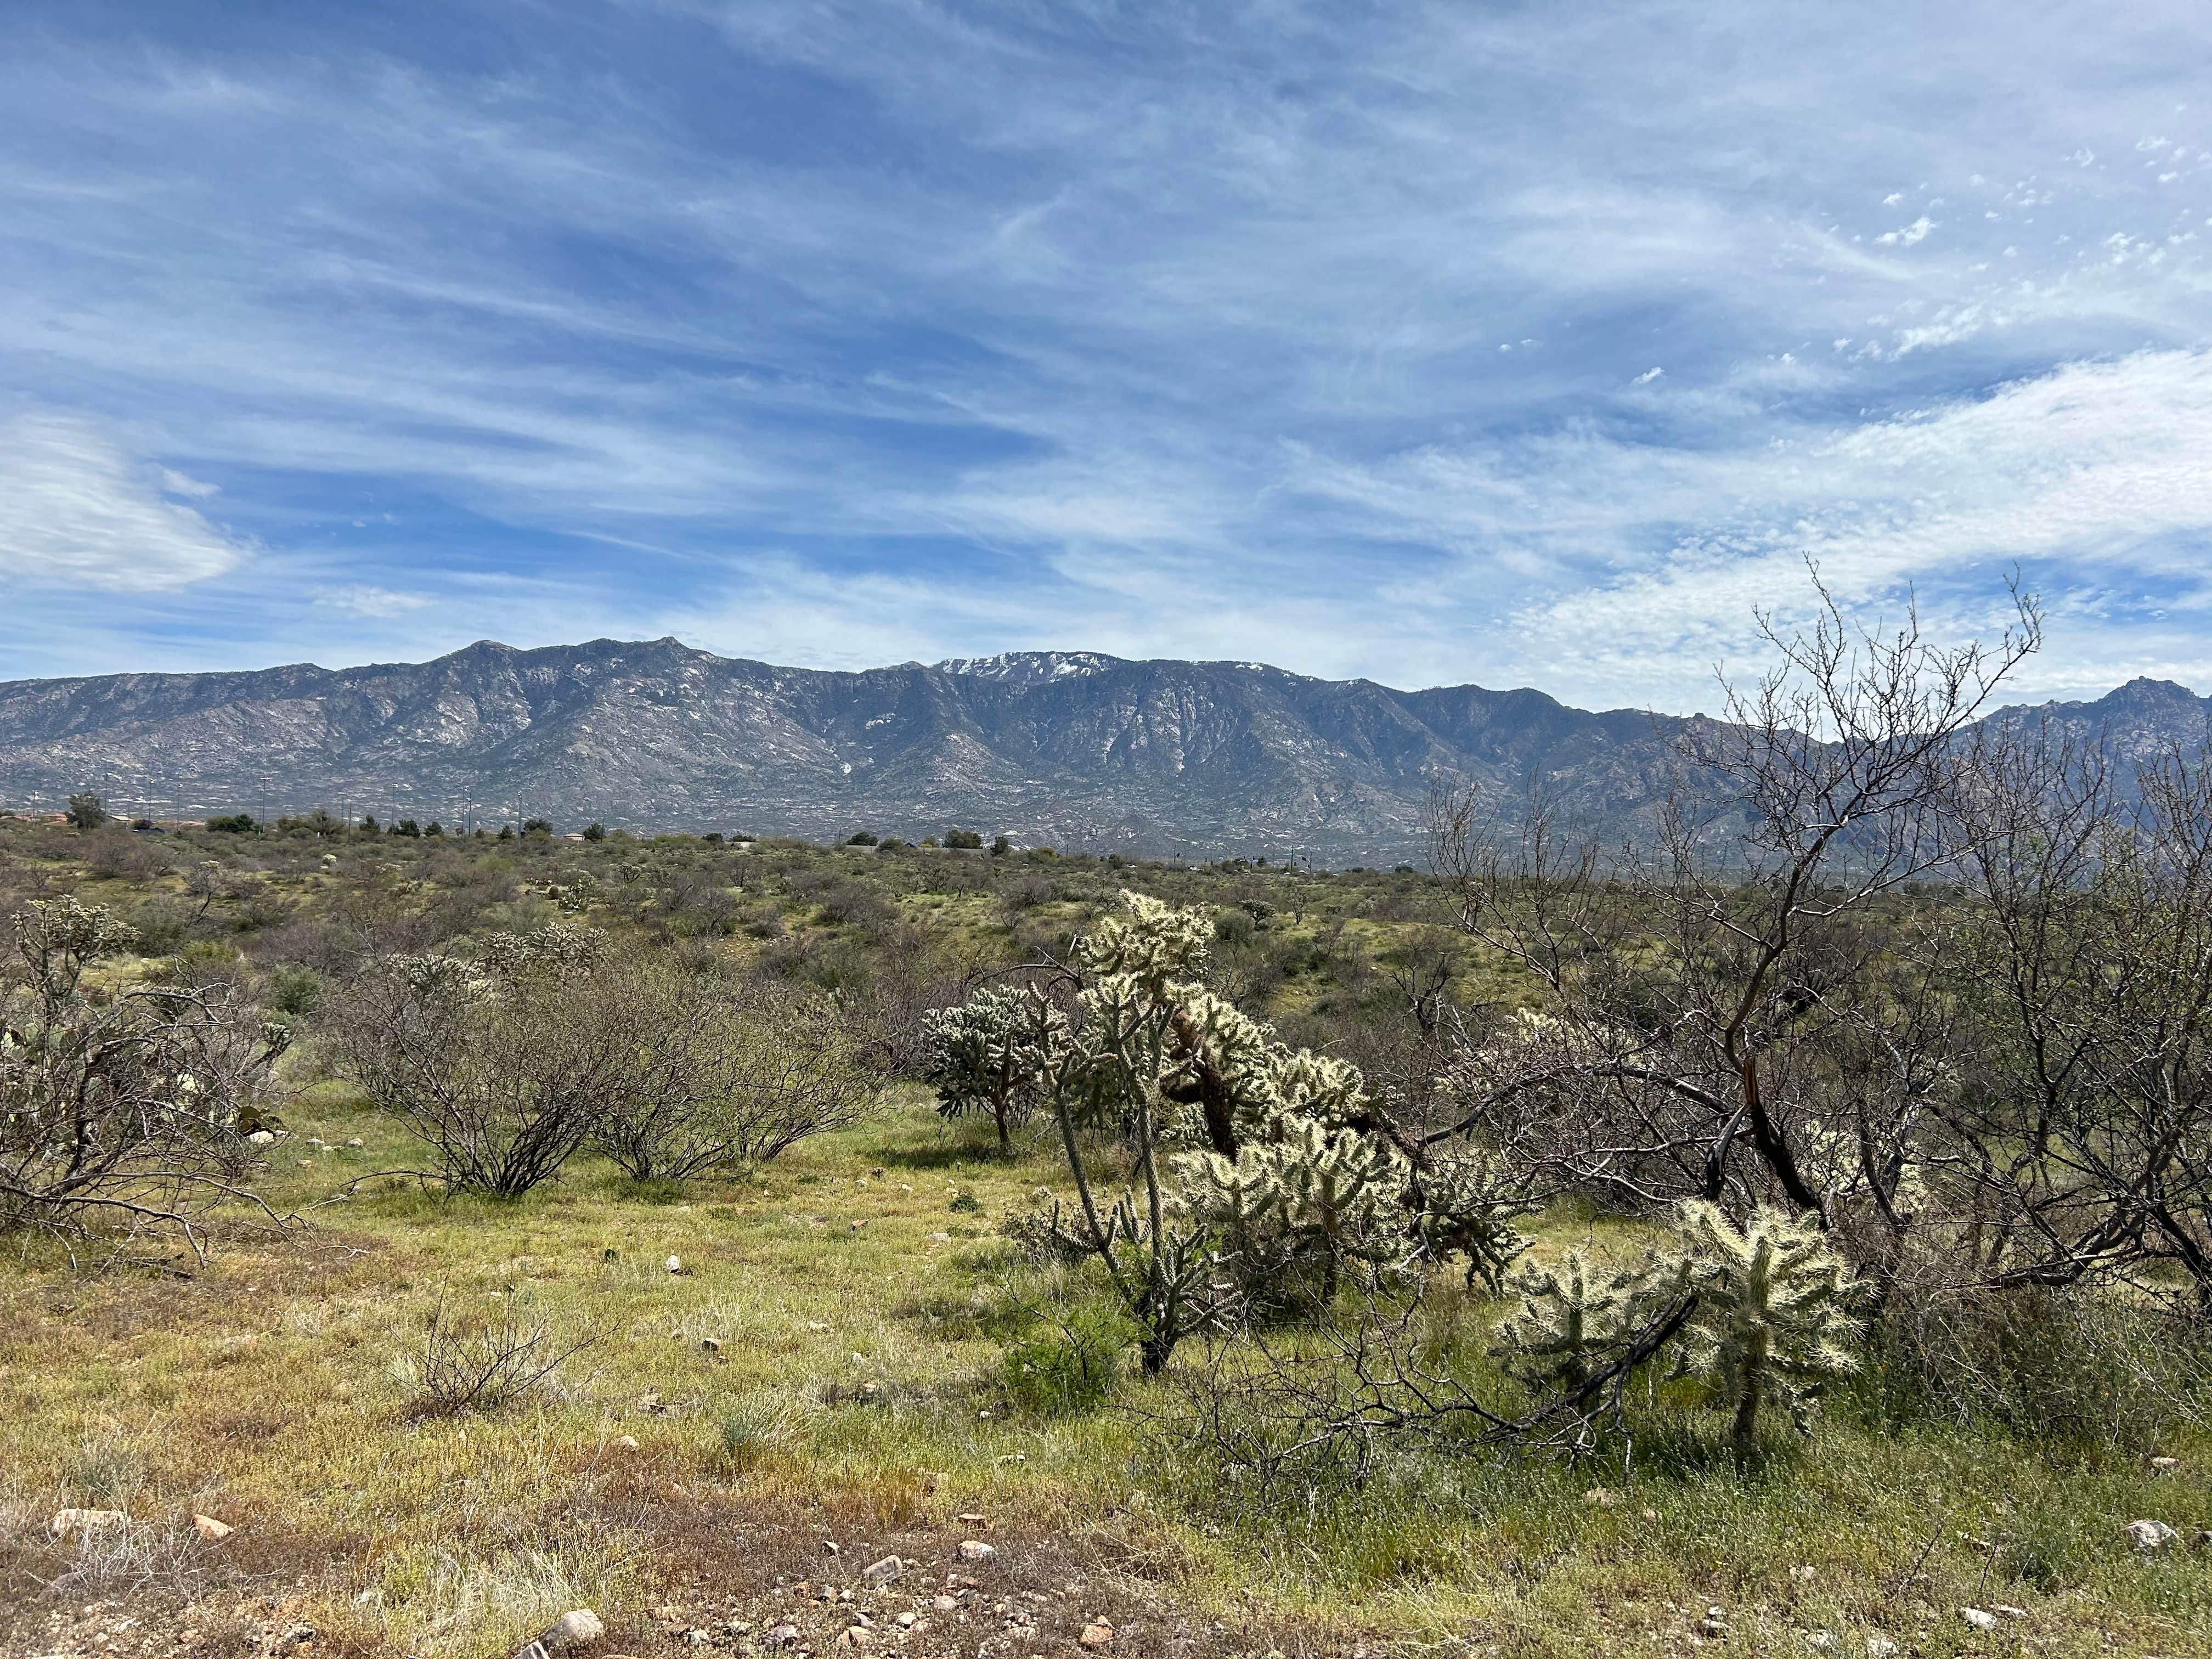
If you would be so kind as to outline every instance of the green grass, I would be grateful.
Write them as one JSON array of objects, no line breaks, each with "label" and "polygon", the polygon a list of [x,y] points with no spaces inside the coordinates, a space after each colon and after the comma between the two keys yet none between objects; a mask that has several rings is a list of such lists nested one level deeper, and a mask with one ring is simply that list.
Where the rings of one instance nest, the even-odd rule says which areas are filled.
[{"label": "green grass", "polygon": [[[1993,1432],[1872,1431],[1838,1410],[1814,1442],[1741,1471],[1721,1452],[1713,1413],[1650,1413],[1628,1466],[1388,1449],[1370,1481],[1257,1505],[1224,1500],[1222,1471],[1148,1454],[1144,1419],[1167,1395],[1127,1376],[1068,1400],[1007,1386],[1008,1351],[1048,1341],[1089,1291],[1022,1261],[995,1233],[1056,1169],[1036,1145],[1008,1162],[910,1100],[871,1127],[804,1145],[751,1179],[643,1194],[593,1163],[520,1203],[452,1199],[401,1184],[313,1211],[313,1231],[284,1243],[232,1233],[205,1273],[185,1283],[32,1265],[0,1289],[0,1455],[21,1513],[119,1497],[147,1520],[204,1512],[294,1547],[319,1629],[430,1656],[489,1652],[568,1602],[636,1614],[684,1565],[656,1553],[601,1496],[641,1463],[667,1488],[756,1502],[855,1504],[890,1523],[981,1509],[1170,1563],[1173,1596],[1195,1614],[1269,1614],[1499,1654],[1635,1653],[1677,1648],[1710,1603],[1729,1610],[1728,1653],[1805,1651],[1803,1632],[1825,1629],[1850,1653],[1880,1632],[1924,1654],[2001,1651],[1956,1619],[1958,1605],[2017,1604],[2004,1642],[2052,1654],[2204,1652],[2212,1622],[2212,1575],[2183,1551],[2139,1560],[2120,1533],[2138,1515],[2212,1528],[2203,1446],[2181,1446],[2177,1475],[2119,1457],[2068,1467]],[[496,1417],[419,1418],[403,1375],[431,1310],[514,1301],[559,1331],[601,1333],[538,1401]],[[419,1164],[421,1151],[328,1086],[295,1104],[266,1187],[277,1206],[313,1205],[364,1170]],[[1548,1246],[1590,1233],[1587,1218],[1560,1215],[1545,1230]]]},{"label": "green grass", "polygon": [[[945,1125],[908,1090],[869,1127],[803,1144],[750,1178],[641,1188],[592,1158],[522,1201],[492,1203],[394,1181],[329,1202],[367,1170],[426,1167],[424,1149],[327,1084],[293,1101],[261,1189],[310,1224],[279,1239],[230,1219],[204,1269],[85,1273],[42,1242],[16,1242],[0,1288],[0,1603],[75,1564],[42,1531],[64,1504],[126,1506],[157,1553],[198,1571],[189,1517],[204,1512],[238,1527],[225,1556],[321,1632],[317,1649],[459,1658],[507,1650],[567,1605],[598,1607],[633,1652],[678,1650],[649,1615],[700,1580],[817,1571],[822,1539],[945,1525],[969,1510],[1151,1598],[1150,1626],[1256,1632],[1251,1650],[1548,1655],[1810,1654],[1809,1632],[1856,1656],[1879,1635],[1909,1654],[2193,1655],[2212,1653],[2212,1559],[2183,1547],[2138,1559],[2122,1532],[2138,1516],[2212,1529],[2212,1443],[2177,1434],[2151,1448],[2181,1460],[2171,1474],[2087,1433],[2053,1444],[1982,1425],[1890,1420],[1870,1382],[1842,1390],[1809,1445],[1781,1437],[1749,1468],[1727,1455],[1724,1419],[1670,1385],[1634,1413],[1635,1441],[1593,1462],[1384,1445],[1364,1486],[1328,1482],[1258,1496],[1218,1459],[1164,1453],[1154,1423],[1178,1396],[1069,1345],[1113,1323],[1095,1283],[1024,1259],[1000,1228],[1064,1173],[1043,1136],[999,1159],[987,1124]],[[1126,884],[1183,902],[1267,902],[1273,913],[1223,968],[1284,967],[1260,1005],[1304,1042],[1330,1041],[1390,1003],[1372,968],[1390,951],[1436,943],[1415,878],[1109,868],[1096,862],[775,849],[743,855],[678,841],[480,848],[343,842],[337,875],[321,874],[318,842],[202,836],[171,844],[176,857],[252,864],[262,899],[222,899],[191,928],[200,945],[242,945],[270,982],[286,957],[285,917],[420,916],[477,878],[489,898],[453,928],[526,925],[548,908],[506,885],[591,866],[612,891],[624,861],[703,867],[749,902],[775,902],[793,939],[848,945],[877,974],[918,951],[939,970],[1018,955],[1018,934],[1080,928]],[[565,1337],[596,1337],[534,1401],[497,1415],[423,1416],[408,1375],[432,1313],[508,1308]],[[17,866],[124,909],[179,895],[178,876],[89,881],[68,836],[0,825]],[[888,942],[818,921],[799,883],[831,870],[890,898],[913,933]],[[714,951],[736,972],[774,945],[624,897],[589,920]],[[1540,1250],[1636,1248],[1637,1228],[1566,1205],[1536,1223]],[[1465,999],[1516,1000],[1497,965],[1449,936]],[[1013,912],[992,892],[943,890],[963,872],[1006,889],[1048,878],[1055,896]],[[2002,1602],[2027,1614],[1978,1635],[1956,1609]],[[1493,1310],[1468,1299],[1457,1311],[1476,1350]],[[153,1595],[173,1581],[140,1573],[108,1581]],[[1726,1609],[1727,1636],[1697,1635],[1711,1605]]]}]

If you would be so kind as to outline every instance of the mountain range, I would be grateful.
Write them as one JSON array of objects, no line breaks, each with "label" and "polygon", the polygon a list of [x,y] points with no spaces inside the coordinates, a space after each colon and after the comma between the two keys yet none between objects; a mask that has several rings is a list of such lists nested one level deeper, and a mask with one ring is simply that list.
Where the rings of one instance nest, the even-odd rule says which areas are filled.
[{"label": "mountain range", "polygon": [[[440,818],[452,827],[542,816],[558,823],[838,838],[860,829],[914,839],[957,826],[1038,844],[1149,856],[1310,858],[1321,862],[1385,864],[1419,855],[1425,806],[1436,785],[1476,782],[1504,810],[1540,790],[1564,821],[1609,834],[1631,834],[1662,791],[1674,740],[1692,719],[1637,710],[1580,711],[1532,690],[1497,691],[1470,685],[1405,692],[1371,682],[1314,679],[1253,662],[1132,661],[1091,653],[1024,653],[839,673],[719,657],[666,639],[521,650],[484,641],[428,663],[176,674],[144,673],[0,683],[0,801],[15,807],[56,806],[70,791],[91,787],[118,810],[167,817],[308,810]],[[2140,678],[2097,701],[2044,705],[2039,711],[2128,752],[2203,738],[2212,702],[2172,683]]]}]

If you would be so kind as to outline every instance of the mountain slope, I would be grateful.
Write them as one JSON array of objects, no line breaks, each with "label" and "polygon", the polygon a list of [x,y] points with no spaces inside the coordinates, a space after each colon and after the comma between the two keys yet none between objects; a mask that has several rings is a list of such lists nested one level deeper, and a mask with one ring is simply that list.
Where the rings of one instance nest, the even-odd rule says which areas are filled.
[{"label": "mountain slope", "polygon": [[[1419,854],[1425,802],[1437,783],[1480,782],[1503,811],[1540,791],[1565,821],[1613,835],[1632,832],[1660,791],[1679,718],[1626,710],[1588,714],[1534,692],[1463,686],[1406,693],[1369,682],[1316,680],[1255,664],[1126,660],[1091,653],[1030,653],[838,674],[721,658],[665,640],[519,650],[483,641],[428,663],[180,675],[142,674],[0,684],[0,795],[15,805],[52,805],[71,789],[92,786],[124,809],[177,814],[311,808],[479,823],[540,814],[561,822],[838,836],[861,827],[915,837],[958,824],[1039,842],[1150,854],[1311,856],[1328,861],[1384,863]],[[2204,717],[2207,704],[2179,687],[2141,680],[2100,702],[2030,711],[2144,744]]]}]

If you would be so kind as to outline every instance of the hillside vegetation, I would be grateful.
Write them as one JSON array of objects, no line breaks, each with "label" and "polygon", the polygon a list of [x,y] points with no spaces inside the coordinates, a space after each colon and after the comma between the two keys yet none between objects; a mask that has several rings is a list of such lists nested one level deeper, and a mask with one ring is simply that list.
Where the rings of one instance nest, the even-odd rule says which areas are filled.
[{"label": "hillside vegetation", "polygon": [[[1784,720],[1697,761],[1722,805],[1769,815],[1763,872],[1709,871],[1695,822],[1637,860],[1554,842],[1540,817],[1503,844],[1440,796],[1431,872],[1146,865],[954,845],[400,834],[327,818],[167,830],[0,819],[0,909],[12,915],[0,1383],[0,1651],[504,1654],[581,1607],[605,1622],[568,1651],[947,1654],[2191,1654],[2212,1635],[2212,1342],[2207,1342],[2204,781],[2180,755],[2121,797],[2074,752],[1959,752],[1899,740],[1972,715],[1960,699],[1895,709],[1879,742],[1796,744]],[[1888,696],[1948,661],[1898,656]]]}]

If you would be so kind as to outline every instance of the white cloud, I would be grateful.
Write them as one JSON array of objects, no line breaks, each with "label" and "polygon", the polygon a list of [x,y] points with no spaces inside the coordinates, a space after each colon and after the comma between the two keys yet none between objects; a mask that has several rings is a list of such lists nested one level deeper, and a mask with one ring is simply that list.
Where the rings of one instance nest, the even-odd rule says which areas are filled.
[{"label": "white cloud", "polygon": [[197,499],[205,498],[220,493],[220,486],[193,478],[188,475],[166,467],[155,468],[164,493]]},{"label": "white cloud", "polygon": [[427,595],[409,592],[398,592],[371,585],[349,585],[325,591],[315,597],[314,604],[359,617],[391,618],[429,606],[434,601]]},{"label": "white cloud", "polygon": [[20,415],[0,428],[0,581],[128,591],[169,589],[220,575],[237,565],[248,550],[194,510],[164,496],[178,493],[204,496],[213,487],[132,459],[102,425],[74,415],[38,411]]},{"label": "white cloud", "polygon": [[2131,625],[2143,649],[2212,673],[2212,649],[2177,629],[2160,644],[2111,602],[2075,602],[2088,592],[2157,595],[2156,606],[2192,611],[2212,603],[2212,350],[2171,350],[2081,362],[1902,416],[1837,429],[1796,427],[1728,446],[1663,448],[1615,440],[1579,425],[1512,444],[1413,452],[1375,468],[1314,465],[1303,484],[1312,495],[1352,506],[1376,534],[1397,534],[1466,549],[1461,577],[1428,586],[1425,612],[1477,614],[1508,571],[1526,596],[1480,629],[1488,653],[1558,692],[1686,707],[1707,702],[1710,664],[1746,646],[1753,611],[1808,597],[1802,564],[1809,556],[1844,601],[1881,608],[1917,587],[1944,624],[1967,632],[1989,624],[2002,572],[2019,562],[2064,615],[2038,673],[2061,685],[2127,677]]},{"label": "white cloud", "polygon": [[[194,618],[212,664],[309,641],[319,654],[415,654],[459,627],[543,641],[695,617],[720,647],[815,662],[981,653],[1027,642],[1244,658],[1409,681],[1534,678],[1564,697],[1682,698],[1669,676],[1815,539],[1835,572],[1921,537],[1930,570],[2014,501],[2065,505],[2022,457],[2072,464],[2027,432],[1906,460],[1967,424],[1992,384],[2130,345],[2208,339],[2212,243],[2168,244],[2176,198],[2140,168],[2089,163],[2161,128],[2197,145],[2161,90],[2202,78],[2158,0],[2080,31],[2025,27],[1997,0],[1970,0],[1938,26],[1899,0],[1834,19],[1736,1],[1616,0],[1595,9],[1344,9],[1300,0],[1248,10],[789,0],[632,0],[625,41],[588,44],[551,15],[525,75],[317,23],[316,50],[269,59],[184,35],[131,49],[58,33],[0,67],[0,195],[14,255],[0,270],[0,359],[26,396],[129,416],[137,453],[192,458],[228,484],[221,512],[284,550],[237,580],[144,606],[140,648],[163,652]],[[793,64],[811,116],[769,144],[689,118],[681,82],[765,88]],[[143,504],[235,559],[198,479],[119,462]],[[1594,638],[1535,619],[1625,604],[1657,583],[1620,636],[1653,665],[1589,669]],[[2091,465],[2102,489],[2127,482],[2126,458],[2183,469],[2156,407]],[[509,568],[544,584],[527,616],[462,580]],[[1918,182],[1891,193],[1862,245],[1838,220],[1904,176]],[[1709,37],[1741,54],[1721,81],[1700,72]],[[320,540],[330,524],[379,525],[397,507],[402,529]],[[2002,63],[1972,44],[2005,29]]]}]

